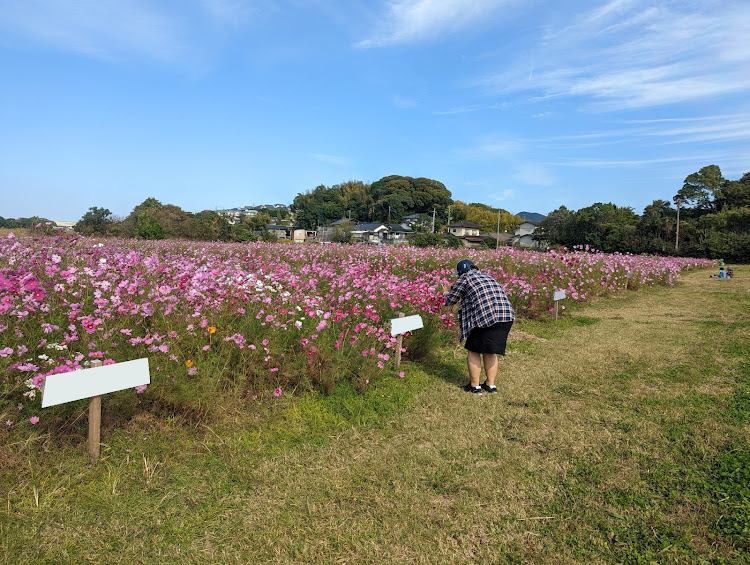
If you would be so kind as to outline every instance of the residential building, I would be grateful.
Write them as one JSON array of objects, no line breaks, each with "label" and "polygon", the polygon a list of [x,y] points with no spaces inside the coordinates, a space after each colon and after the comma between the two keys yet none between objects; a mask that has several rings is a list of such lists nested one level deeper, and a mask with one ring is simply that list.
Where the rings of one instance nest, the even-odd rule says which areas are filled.
[{"label": "residential building", "polygon": [[388,227],[384,224],[380,223],[362,223],[354,226],[351,232],[353,240],[366,243],[372,243],[376,244],[385,242],[388,231]]},{"label": "residential building", "polygon": [[457,237],[476,236],[480,235],[481,228],[480,226],[470,222],[459,222],[447,225],[450,234]]},{"label": "residential building", "polygon": [[388,229],[386,236],[387,242],[396,245],[403,245],[408,243],[407,239],[408,235],[415,232],[411,228],[396,224],[387,225]]},{"label": "residential building", "polygon": [[511,244],[529,248],[537,248],[537,243],[533,236],[536,229],[536,223],[529,221],[523,221],[515,231],[511,240]]}]

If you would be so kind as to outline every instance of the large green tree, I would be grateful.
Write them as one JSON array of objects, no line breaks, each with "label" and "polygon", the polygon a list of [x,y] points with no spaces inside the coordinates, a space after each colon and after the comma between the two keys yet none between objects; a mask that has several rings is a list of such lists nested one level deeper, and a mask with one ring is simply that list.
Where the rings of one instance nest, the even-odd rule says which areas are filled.
[{"label": "large green tree", "polygon": [[407,215],[432,212],[433,208],[444,209],[452,203],[450,191],[441,182],[423,177],[417,178],[393,175],[381,179],[372,184],[371,191],[373,201],[371,221],[390,222],[399,222]]},{"label": "large green tree", "polygon": [[716,211],[723,198],[722,189],[725,182],[719,167],[715,165],[709,165],[687,176],[682,187],[678,192],[685,200],[687,205],[697,208],[700,212],[707,212]]},{"label": "large green tree", "polygon": [[113,223],[112,214],[107,208],[91,207],[89,209],[75,225],[74,230],[83,235],[106,235]]}]

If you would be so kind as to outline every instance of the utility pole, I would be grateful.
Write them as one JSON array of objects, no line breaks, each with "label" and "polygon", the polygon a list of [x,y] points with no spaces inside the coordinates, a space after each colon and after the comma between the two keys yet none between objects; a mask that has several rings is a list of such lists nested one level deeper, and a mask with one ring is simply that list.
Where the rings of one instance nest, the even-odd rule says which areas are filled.
[{"label": "utility pole", "polygon": [[435,218],[436,210],[434,207],[433,211],[432,226],[432,233],[435,233]]},{"label": "utility pole", "polygon": [[448,225],[450,225],[451,221],[451,207],[449,204],[448,209]]},{"label": "utility pole", "polygon": [[679,250],[679,235],[680,213],[680,206],[684,203],[684,199],[679,193],[672,198],[675,203],[677,208],[677,219],[676,236],[675,251],[678,252]]},{"label": "utility pole", "polygon": [[496,242],[496,250],[499,246],[499,238],[500,218],[500,211],[498,208],[498,219],[497,223]]}]

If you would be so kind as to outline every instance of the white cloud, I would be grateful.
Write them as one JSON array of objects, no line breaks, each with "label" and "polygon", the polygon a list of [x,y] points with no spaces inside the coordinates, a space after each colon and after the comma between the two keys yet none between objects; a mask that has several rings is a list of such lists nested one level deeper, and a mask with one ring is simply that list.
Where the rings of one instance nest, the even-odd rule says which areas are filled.
[{"label": "white cloud", "polygon": [[515,180],[528,185],[539,186],[550,186],[554,184],[555,180],[544,167],[538,164],[527,163],[527,164],[518,165],[515,172],[512,177]]},{"label": "white cloud", "polygon": [[398,0],[390,3],[388,13],[381,21],[372,37],[357,43],[357,47],[366,48],[381,47],[435,38],[441,34],[454,32],[480,21],[506,2],[498,0]]},{"label": "white cloud", "polygon": [[516,139],[503,139],[496,136],[488,136],[478,141],[475,146],[467,149],[460,149],[454,150],[454,154],[462,160],[481,160],[509,159],[516,158],[524,149],[524,143]]},{"label": "white cloud", "polygon": [[344,166],[349,164],[349,160],[345,157],[335,155],[323,154],[319,154],[309,154],[310,157],[318,161],[335,165]]},{"label": "white cloud", "polygon": [[506,189],[499,193],[494,193],[489,196],[496,201],[503,201],[511,199],[515,196],[515,191],[512,189]]},{"label": "white cloud", "polygon": [[463,106],[454,108],[447,110],[433,112],[437,115],[453,115],[490,110],[501,110],[507,108],[507,104],[481,104],[483,105]]},{"label": "white cloud", "polygon": [[565,20],[548,26],[549,30],[535,47],[533,77],[529,76],[527,63],[520,61],[509,67],[504,58],[501,70],[478,81],[476,85],[487,87],[492,94],[532,92],[540,99],[559,98],[577,98],[589,109],[600,111],[645,108],[720,97],[750,91],[750,46],[739,38],[750,37],[750,3],[738,1],[718,1],[690,4],[663,2],[656,6],[645,0],[614,0],[588,13],[567,15]]},{"label": "white cloud", "polygon": [[245,0],[193,0],[176,4],[152,2],[145,0],[6,0],[0,13],[0,31],[4,36],[4,44],[41,44],[66,51],[106,60],[116,60],[135,55],[140,57],[165,63],[188,63],[206,48],[207,38],[204,34],[208,23],[212,33],[219,29],[230,28],[247,19],[252,5]]},{"label": "white cloud", "polygon": [[395,107],[402,109],[407,109],[414,108],[418,107],[418,103],[415,99],[406,97],[399,95],[392,95],[392,102]]},{"label": "white cloud", "polygon": [[120,0],[102,2],[95,0],[79,0],[75,2],[63,0],[10,0],[0,13],[0,28],[23,41],[32,41],[103,59],[112,59],[122,52],[135,52],[162,60],[171,60],[179,57],[185,46],[178,26],[170,17],[144,2]]}]

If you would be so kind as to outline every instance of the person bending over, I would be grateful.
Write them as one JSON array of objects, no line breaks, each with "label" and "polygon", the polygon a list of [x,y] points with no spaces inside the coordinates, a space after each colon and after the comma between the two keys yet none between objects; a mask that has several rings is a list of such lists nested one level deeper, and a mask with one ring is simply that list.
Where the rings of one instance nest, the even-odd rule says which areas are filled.
[{"label": "person bending over", "polygon": [[[458,280],[449,290],[447,285],[442,285],[446,306],[460,302],[458,313],[460,325],[460,342],[466,340],[465,347],[468,352],[467,363],[470,382],[464,387],[465,391],[481,396],[483,390],[489,393],[497,393],[495,382],[498,368],[498,355],[505,355],[507,338],[515,317],[513,308],[502,286],[491,276],[480,272],[474,263],[466,258],[457,263]],[[481,386],[479,382],[482,365],[485,371],[485,381]]]}]

